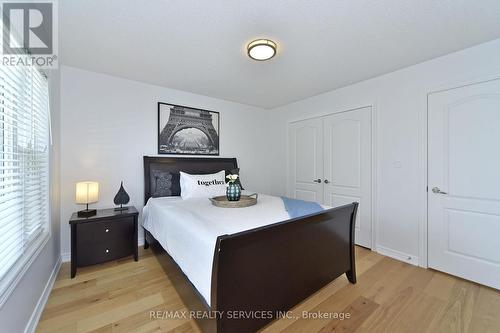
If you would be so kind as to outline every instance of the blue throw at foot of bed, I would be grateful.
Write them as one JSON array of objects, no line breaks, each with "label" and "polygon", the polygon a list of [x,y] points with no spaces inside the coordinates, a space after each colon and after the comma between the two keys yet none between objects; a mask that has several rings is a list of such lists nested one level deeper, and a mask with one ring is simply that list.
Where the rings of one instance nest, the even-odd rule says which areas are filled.
[{"label": "blue throw at foot of bed", "polygon": [[280,197],[283,201],[286,210],[290,218],[295,218],[315,213],[322,211],[323,209],[318,203],[314,202],[307,201],[289,198],[285,197]]}]

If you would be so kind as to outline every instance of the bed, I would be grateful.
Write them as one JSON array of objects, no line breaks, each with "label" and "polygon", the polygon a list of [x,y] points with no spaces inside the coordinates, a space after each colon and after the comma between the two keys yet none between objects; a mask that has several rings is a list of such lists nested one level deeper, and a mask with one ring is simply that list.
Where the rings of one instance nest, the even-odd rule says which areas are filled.
[{"label": "bed", "polygon": [[[229,171],[238,168],[236,158],[192,158],[150,157],[144,156],[145,195],[145,249],[152,243],[159,243],[180,268],[207,311],[213,314],[213,332],[254,332],[276,318],[344,273],[352,284],[356,282],[354,247],[354,223],[358,204],[354,203],[289,220],[283,209],[278,209],[281,198],[263,195],[259,195],[259,202],[256,206],[239,209],[212,208],[208,200],[184,201],[179,198],[180,190],[178,173],[182,171],[193,174],[208,174],[224,170]],[[159,176],[164,177],[166,187],[159,198],[155,190]],[[169,223],[161,223],[163,219]]]}]

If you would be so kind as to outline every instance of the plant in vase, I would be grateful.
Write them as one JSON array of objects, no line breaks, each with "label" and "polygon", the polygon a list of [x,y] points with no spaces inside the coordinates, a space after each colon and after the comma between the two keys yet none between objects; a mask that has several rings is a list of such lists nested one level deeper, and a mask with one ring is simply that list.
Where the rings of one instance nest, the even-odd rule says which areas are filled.
[{"label": "plant in vase", "polygon": [[230,201],[239,201],[241,196],[241,190],[240,186],[236,182],[237,178],[238,180],[238,175],[234,174],[231,174],[226,176],[228,180],[226,192],[226,196],[229,202]]}]

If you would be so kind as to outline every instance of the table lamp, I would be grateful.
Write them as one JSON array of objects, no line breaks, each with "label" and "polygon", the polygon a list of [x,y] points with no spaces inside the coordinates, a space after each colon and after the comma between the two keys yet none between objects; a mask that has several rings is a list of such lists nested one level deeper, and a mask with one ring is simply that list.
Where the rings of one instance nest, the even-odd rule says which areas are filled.
[{"label": "table lamp", "polygon": [[76,185],[76,197],[75,202],[78,204],[85,204],[87,208],[78,212],[78,217],[88,217],[96,215],[97,212],[96,209],[89,209],[88,207],[90,203],[94,203],[98,201],[98,197],[99,185],[97,182],[78,182]]}]

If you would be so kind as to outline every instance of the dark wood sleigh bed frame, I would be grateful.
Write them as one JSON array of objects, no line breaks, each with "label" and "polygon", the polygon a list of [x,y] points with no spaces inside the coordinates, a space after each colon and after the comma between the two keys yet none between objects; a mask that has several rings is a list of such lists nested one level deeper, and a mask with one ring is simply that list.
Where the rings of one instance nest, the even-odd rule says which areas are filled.
[{"label": "dark wood sleigh bed frame", "polygon": [[[207,310],[216,315],[212,330],[219,332],[255,332],[293,307],[338,277],[345,273],[350,283],[356,283],[354,244],[354,226],[358,202],[317,213],[229,235],[222,235],[217,238],[213,262],[211,286],[211,307],[207,304],[193,285],[189,282]],[[145,185],[145,204],[152,195],[152,175],[154,170],[169,172],[173,174],[183,171],[190,173],[204,174],[237,168],[236,158],[192,158],[150,157],[144,156]],[[145,230],[145,248],[156,241],[149,231]]]}]

